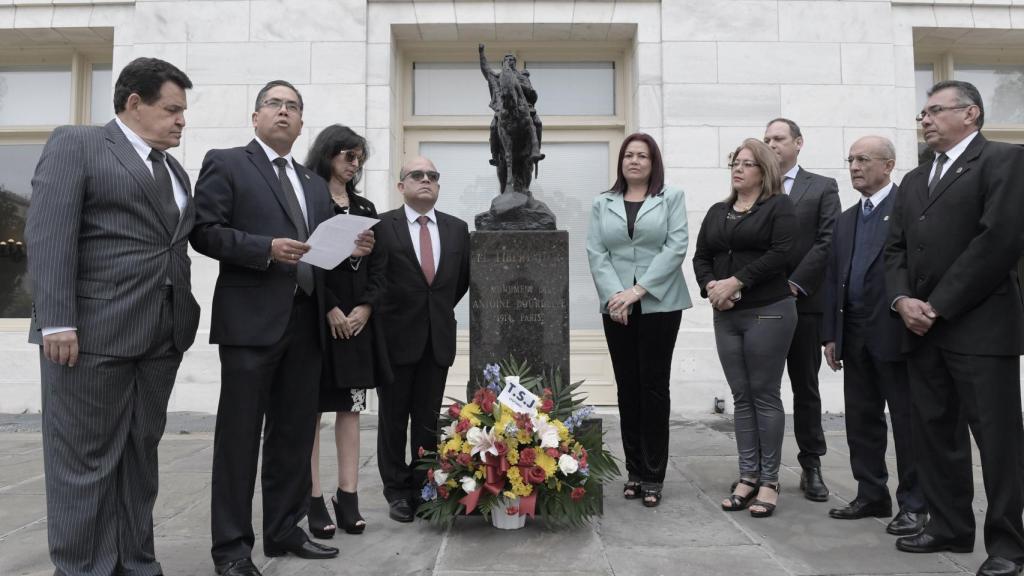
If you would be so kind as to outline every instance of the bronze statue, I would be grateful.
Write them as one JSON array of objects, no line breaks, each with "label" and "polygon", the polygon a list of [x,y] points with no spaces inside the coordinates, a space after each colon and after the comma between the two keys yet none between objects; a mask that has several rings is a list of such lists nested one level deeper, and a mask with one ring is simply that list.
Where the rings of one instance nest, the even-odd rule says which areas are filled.
[{"label": "bronze statue", "polygon": [[505,54],[500,72],[493,71],[488,65],[484,44],[479,44],[480,69],[487,82],[491,98],[490,107],[495,112],[490,127],[491,165],[496,166],[501,193],[492,203],[490,211],[476,215],[477,230],[518,230],[555,229],[555,217],[545,205],[533,198],[529,188],[539,163],[545,156],[541,151],[542,124],[535,108],[538,96],[531,83],[528,70],[518,71],[514,54]]}]

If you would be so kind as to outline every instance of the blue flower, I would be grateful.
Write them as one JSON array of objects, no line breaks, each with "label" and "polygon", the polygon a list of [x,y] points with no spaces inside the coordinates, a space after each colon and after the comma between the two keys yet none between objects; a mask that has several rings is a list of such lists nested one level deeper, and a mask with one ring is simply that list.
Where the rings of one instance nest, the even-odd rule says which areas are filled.
[{"label": "blue flower", "polygon": [[496,364],[487,364],[483,371],[484,379],[486,386],[497,393],[501,392],[500,379],[500,367]]},{"label": "blue flower", "polygon": [[511,423],[507,424],[503,435],[511,437],[518,433],[518,428],[515,424],[510,422]]},{"label": "blue flower", "polygon": [[435,499],[437,495],[436,487],[432,483],[428,483],[423,486],[421,493],[421,499],[424,501],[430,501]]},{"label": "blue flower", "polygon": [[577,472],[584,476],[585,477],[589,477],[589,465],[585,466],[582,466],[578,468]]},{"label": "blue flower", "polygon": [[584,406],[573,412],[564,422],[566,427],[569,432],[574,432],[575,428],[579,426],[582,422],[594,412],[594,406]]}]

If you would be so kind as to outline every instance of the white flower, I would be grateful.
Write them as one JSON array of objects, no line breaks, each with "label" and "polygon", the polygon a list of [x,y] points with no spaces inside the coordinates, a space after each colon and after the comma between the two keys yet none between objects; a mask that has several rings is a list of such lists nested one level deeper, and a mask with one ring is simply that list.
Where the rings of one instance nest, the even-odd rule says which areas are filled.
[{"label": "white flower", "polygon": [[439,469],[435,469],[433,474],[435,482],[438,486],[443,485],[448,478],[449,473]]},{"label": "white flower", "polygon": [[453,423],[447,426],[442,427],[440,433],[440,437],[441,443],[451,438],[454,434],[454,429],[456,425],[453,421]]},{"label": "white flower", "polygon": [[[559,458],[558,463],[559,470],[565,475],[569,475],[575,473],[579,467],[577,460],[570,455],[566,454],[562,454]],[[436,478],[436,471],[435,476]]]},{"label": "white flower", "polygon": [[496,439],[493,429],[482,429],[477,427],[473,427],[468,430],[466,434],[466,441],[472,446],[471,455],[476,455],[479,453],[489,453],[493,455],[498,455],[498,451],[495,445]]},{"label": "white flower", "polygon": [[471,476],[465,476],[460,479],[462,489],[468,494],[470,494],[475,491],[477,487],[477,483],[475,479]]},{"label": "white flower", "polygon": [[540,448],[557,448],[559,445],[559,432],[557,428],[549,422],[546,416],[540,417],[533,417],[532,421],[536,437],[540,439]]}]

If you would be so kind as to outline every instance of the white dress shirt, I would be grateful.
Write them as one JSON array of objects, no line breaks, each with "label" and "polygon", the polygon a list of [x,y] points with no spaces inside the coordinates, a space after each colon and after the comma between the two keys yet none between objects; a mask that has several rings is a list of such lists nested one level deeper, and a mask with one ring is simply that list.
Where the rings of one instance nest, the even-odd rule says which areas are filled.
[{"label": "white dress shirt", "polygon": [[[440,243],[439,232],[435,210],[433,208],[424,214],[429,220],[427,224],[428,231],[430,236],[435,274],[438,269],[440,257]],[[421,215],[406,204],[404,208],[408,223],[409,230],[416,256],[418,262],[422,262],[419,239],[421,226],[417,220]]]},{"label": "white dress shirt", "polygon": [[291,183],[294,190],[307,227],[307,232],[311,235],[310,225],[304,192],[302,185],[294,166],[293,158],[291,153],[281,156],[257,137],[255,139],[263,149],[272,165],[275,175],[278,175],[278,167],[272,163],[277,158],[282,157],[287,160],[286,173]]},{"label": "white dress shirt", "polygon": [[894,183],[890,181],[889,183],[869,197],[862,195],[860,205],[861,211],[863,214],[864,204],[866,200],[870,199],[873,207],[873,209],[878,207],[890,193],[894,185]]},{"label": "white dress shirt", "polygon": [[789,195],[792,189],[795,178],[800,169],[800,165],[794,165],[790,170],[783,175],[783,179],[784,191],[786,195]]},{"label": "white dress shirt", "polygon": [[[974,138],[978,135],[979,131],[974,131],[959,142],[953,147],[945,153],[948,159],[943,165],[940,179],[944,176],[952,165],[959,157]],[[935,171],[935,162],[933,162],[929,175],[928,181],[930,183]],[[939,153],[934,153],[936,158],[939,156]]]}]

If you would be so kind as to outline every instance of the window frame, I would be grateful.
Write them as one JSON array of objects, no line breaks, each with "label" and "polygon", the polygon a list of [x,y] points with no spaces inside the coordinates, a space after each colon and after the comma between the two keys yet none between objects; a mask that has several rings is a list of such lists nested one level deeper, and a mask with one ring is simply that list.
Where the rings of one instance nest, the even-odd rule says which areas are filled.
[{"label": "window frame", "polygon": [[[92,90],[91,73],[94,65],[108,65],[113,67],[113,43],[84,46],[63,45],[25,48],[0,49],[0,68],[51,66],[71,67],[71,91],[69,117],[69,124],[86,125],[91,124],[91,114]],[[9,125],[0,127],[0,145],[44,144],[57,125]],[[0,318],[0,332],[22,332],[29,329],[30,317],[16,318]]]}]

